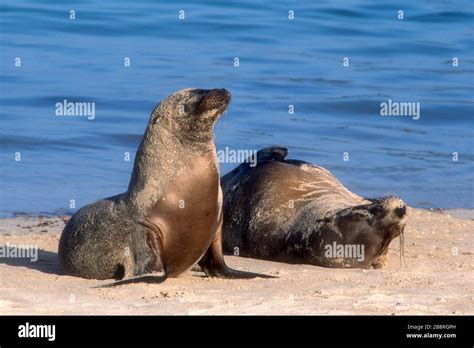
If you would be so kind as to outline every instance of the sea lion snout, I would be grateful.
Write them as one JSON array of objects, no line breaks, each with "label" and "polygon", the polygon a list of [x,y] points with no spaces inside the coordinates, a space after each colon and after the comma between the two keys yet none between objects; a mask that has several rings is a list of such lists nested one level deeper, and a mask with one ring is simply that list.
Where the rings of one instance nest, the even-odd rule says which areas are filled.
[{"label": "sea lion snout", "polygon": [[403,206],[395,208],[394,213],[395,211],[395,213],[399,218],[403,218],[405,216],[406,212],[406,206],[403,205]]},{"label": "sea lion snout", "polygon": [[[231,100],[231,93],[225,89],[209,89],[187,88],[174,93],[156,106],[152,113],[150,124],[155,125],[163,125],[169,129],[179,130],[180,129],[190,133],[199,132],[199,128],[204,128],[201,130],[212,131],[208,126],[212,126],[216,122],[218,118],[227,108]],[[204,123],[205,125],[196,127],[196,122]]]},{"label": "sea lion snout", "polygon": [[202,98],[198,103],[194,112],[198,115],[204,115],[210,113],[214,116],[220,116],[226,109],[230,102],[231,98],[230,92],[225,89],[215,89],[211,90],[207,90]]}]

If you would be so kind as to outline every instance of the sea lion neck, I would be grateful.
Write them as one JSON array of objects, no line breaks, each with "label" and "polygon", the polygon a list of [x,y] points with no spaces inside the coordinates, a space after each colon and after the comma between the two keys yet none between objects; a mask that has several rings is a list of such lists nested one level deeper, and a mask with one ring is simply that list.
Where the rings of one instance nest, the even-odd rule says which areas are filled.
[{"label": "sea lion neck", "polygon": [[158,197],[161,197],[167,188],[168,183],[176,177],[186,172],[189,167],[189,162],[194,156],[207,157],[211,160],[217,161],[215,146],[212,141],[191,145],[166,127],[149,124],[136,154],[132,175],[129,183],[128,190],[123,196],[126,201],[133,202],[139,216],[145,216]]}]

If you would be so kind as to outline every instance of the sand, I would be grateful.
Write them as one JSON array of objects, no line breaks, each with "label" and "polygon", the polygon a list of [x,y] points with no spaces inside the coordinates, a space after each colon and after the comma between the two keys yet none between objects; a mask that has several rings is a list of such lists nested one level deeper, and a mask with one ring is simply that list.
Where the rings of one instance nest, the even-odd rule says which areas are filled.
[{"label": "sand", "polygon": [[311,314],[379,314],[392,315],[415,314],[443,315],[458,314],[474,314],[474,276],[473,247],[474,217],[471,211],[452,211],[453,215],[464,218],[455,218],[448,212],[434,212],[409,209],[409,220],[405,233],[405,246],[406,266],[400,267],[398,238],[391,243],[388,262],[385,268],[377,270],[347,269],[331,269],[308,265],[294,265],[230,256],[226,256],[227,263],[234,268],[275,275],[277,279],[227,280],[208,278],[199,272],[190,272],[160,284],[134,284],[111,288],[93,288],[109,281],[89,280],[63,275],[57,259],[57,245],[66,217],[44,217],[21,215],[11,218],[0,219],[0,245],[37,245],[39,252],[36,263],[26,258],[0,258],[0,314],[30,315],[39,314],[211,314]]}]

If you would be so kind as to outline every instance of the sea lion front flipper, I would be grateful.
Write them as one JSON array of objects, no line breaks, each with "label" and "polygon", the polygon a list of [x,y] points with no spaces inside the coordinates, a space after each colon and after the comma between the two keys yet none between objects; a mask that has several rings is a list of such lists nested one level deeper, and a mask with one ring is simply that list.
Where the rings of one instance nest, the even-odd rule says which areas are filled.
[{"label": "sea lion front flipper", "polygon": [[211,244],[209,248],[201,259],[198,264],[206,275],[210,277],[233,279],[265,278],[277,278],[277,277],[268,275],[249,272],[240,271],[229,268],[225,263],[223,255],[221,235],[222,223],[220,224],[216,238]]}]

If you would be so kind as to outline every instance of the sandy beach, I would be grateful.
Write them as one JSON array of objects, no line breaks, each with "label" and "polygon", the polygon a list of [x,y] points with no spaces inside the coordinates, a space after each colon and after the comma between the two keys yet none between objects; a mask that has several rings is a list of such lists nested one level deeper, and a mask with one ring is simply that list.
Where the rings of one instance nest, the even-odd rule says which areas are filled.
[{"label": "sandy beach", "polygon": [[190,272],[160,284],[134,284],[111,288],[93,288],[110,281],[89,280],[63,275],[57,259],[57,248],[59,237],[67,217],[48,217],[21,215],[0,220],[0,245],[9,247],[38,246],[37,261],[24,257],[0,257],[0,314],[180,314],[188,315],[199,314],[301,314],[305,315],[346,314],[382,314],[389,315],[418,314],[442,315],[457,314],[474,314],[474,277],[473,246],[474,216],[471,210],[458,210],[438,212],[409,209],[409,220],[405,233],[405,253],[406,265],[400,266],[398,238],[391,243],[388,262],[385,268],[377,270],[347,269],[332,269],[306,265],[292,265],[231,256],[226,257],[227,263],[234,268],[269,274],[279,278],[272,279],[230,280],[205,278],[201,272]]}]

